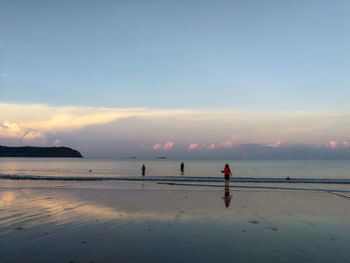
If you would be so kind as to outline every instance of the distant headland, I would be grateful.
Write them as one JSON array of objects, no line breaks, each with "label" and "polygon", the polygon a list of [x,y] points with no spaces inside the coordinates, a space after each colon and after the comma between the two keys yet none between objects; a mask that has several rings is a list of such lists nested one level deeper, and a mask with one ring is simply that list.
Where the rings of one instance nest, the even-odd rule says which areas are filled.
[{"label": "distant headland", "polygon": [[66,147],[36,147],[28,146],[20,147],[16,147],[0,146],[0,157],[54,157],[77,158],[83,158],[83,157],[79,151]]}]

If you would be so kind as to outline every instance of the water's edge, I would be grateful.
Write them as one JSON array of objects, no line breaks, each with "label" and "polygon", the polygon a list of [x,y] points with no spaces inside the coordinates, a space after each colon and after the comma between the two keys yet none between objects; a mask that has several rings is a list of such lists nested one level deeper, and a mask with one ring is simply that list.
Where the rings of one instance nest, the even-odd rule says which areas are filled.
[{"label": "water's edge", "polygon": [[[64,177],[54,176],[18,175],[0,174],[0,179],[21,180],[43,180],[66,181],[156,181],[160,182],[164,181],[187,182],[221,182],[225,179],[221,177],[195,177],[173,176],[155,176],[133,177],[76,177],[68,176]],[[231,182],[252,183],[303,183],[326,184],[350,184],[350,179],[335,179],[323,178],[319,179],[301,178],[264,178],[242,177],[235,177],[230,179]]]}]

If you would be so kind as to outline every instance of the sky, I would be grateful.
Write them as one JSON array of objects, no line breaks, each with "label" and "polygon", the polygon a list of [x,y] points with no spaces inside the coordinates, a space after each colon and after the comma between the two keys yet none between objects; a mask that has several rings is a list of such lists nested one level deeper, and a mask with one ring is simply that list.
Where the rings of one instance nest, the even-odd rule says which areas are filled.
[{"label": "sky", "polygon": [[0,0],[0,145],[68,146],[80,150],[85,157],[108,158],[133,156],[144,157],[168,156],[176,158],[219,158],[234,159],[305,158],[350,159],[350,1],[130,1]]}]

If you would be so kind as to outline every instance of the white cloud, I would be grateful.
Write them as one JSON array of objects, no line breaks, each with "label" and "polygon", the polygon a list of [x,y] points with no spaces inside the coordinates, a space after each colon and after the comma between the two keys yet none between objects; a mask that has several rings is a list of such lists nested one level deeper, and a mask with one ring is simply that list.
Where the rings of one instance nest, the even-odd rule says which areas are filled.
[{"label": "white cloud", "polygon": [[16,138],[20,140],[22,142],[28,144],[44,144],[48,141],[47,140],[46,134],[40,131],[21,126],[20,124],[12,122],[6,121],[5,120],[1,126],[0,124],[0,137],[7,138]]}]

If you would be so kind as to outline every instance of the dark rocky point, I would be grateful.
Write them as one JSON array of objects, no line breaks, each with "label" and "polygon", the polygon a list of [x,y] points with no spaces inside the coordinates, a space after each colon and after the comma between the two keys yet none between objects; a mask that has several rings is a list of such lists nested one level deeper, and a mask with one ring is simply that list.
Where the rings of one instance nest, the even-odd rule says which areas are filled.
[{"label": "dark rocky point", "polygon": [[0,146],[0,157],[56,157],[79,158],[83,158],[83,157],[79,151],[66,147],[36,147],[28,146],[20,147],[16,147]]}]

